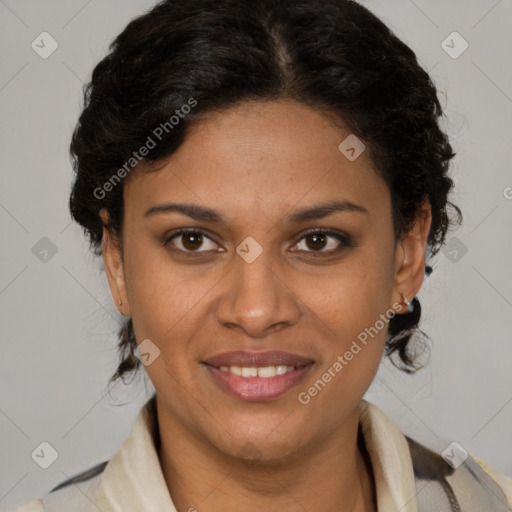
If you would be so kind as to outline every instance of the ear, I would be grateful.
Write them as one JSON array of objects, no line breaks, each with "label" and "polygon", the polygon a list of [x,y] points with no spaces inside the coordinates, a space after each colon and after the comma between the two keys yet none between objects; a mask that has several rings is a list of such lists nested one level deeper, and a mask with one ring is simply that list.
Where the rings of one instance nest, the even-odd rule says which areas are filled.
[{"label": "ear", "polygon": [[121,250],[118,243],[110,234],[107,228],[109,217],[108,211],[103,207],[99,213],[103,223],[102,246],[102,255],[111,293],[116,307],[124,316],[130,316],[130,311],[126,288]]},{"label": "ear", "polygon": [[409,302],[416,296],[420,289],[424,279],[425,271],[425,264],[427,243],[431,225],[431,209],[429,201],[425,200],[411,230],[403,236],[397,244],[395,254],[395,267],[394,302],[403,303],[400,313],[407,313],[407,306],[404,304],[403,293]]}]

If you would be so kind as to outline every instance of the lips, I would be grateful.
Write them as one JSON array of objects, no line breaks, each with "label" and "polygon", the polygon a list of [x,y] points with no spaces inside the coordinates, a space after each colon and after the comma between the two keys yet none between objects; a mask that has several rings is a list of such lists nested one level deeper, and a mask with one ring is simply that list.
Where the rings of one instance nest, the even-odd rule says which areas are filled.
[{"label": "lips", "polygon": [[240,351],[235,351],[220,353],[213,356],[204,361],[206,364],[217,368],[223,366],[255,367],[282,366],[292,366],[299,368],[306,366],[314,362],[314,361],[306,357],[296,354],[277,350],[257,351],[238,350]]},{"label": "lips", "polygon": [[292,353],[274,350],[265,351],[234,351],[217,354],[209,358],[203,363],[212,379],[224,392],[239,399],[250,402],[271,400],[277,398],[298,385],[313,367],[314,361],[306,357]]}]

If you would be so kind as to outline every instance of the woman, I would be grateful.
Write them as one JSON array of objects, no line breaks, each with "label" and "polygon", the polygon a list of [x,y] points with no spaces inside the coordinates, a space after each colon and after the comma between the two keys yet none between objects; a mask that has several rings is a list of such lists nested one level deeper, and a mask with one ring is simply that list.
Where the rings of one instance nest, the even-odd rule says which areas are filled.
[{"label": "woman", "polygon": [[443,458],[406,436],[376,407],[363,400],[384,354],[396,358],[404,372],[419,369],[409,342],[422,316],[417,294],[431,269],[425,258],[441,249],[450,223],[449,207],[460,222],[460,210],[447,199],[453,184],[447,173],[454,152],[437,122],[442,113],[433,84],[412,51],[367,9],[350,0],[191,0],[184,2],[167,0],[131,22],[115,40],[108,56],[95,67],[71,146],[76,175],[70,202],[72,216],[84,229],[96,253],[102,255],[114,302],[127,321],[120,333],[121,362],[112,382],[144,367],[157,393],[140,410],[133,432],[113,458],[64,483],[44,497],[21,506],[18,511],[66,510],[137,511],[289,511],[414,512],[456,510],[512,510],[512,480],[452,445]]}]

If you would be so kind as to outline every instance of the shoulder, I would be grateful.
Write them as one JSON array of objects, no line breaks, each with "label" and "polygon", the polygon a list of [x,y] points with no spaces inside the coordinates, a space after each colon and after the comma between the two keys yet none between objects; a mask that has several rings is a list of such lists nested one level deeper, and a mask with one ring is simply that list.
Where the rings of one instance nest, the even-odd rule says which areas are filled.
[{"label": "shoulder", "polygon": [[477,457],[473,455],[472,457],[491,479],[501,488],[507,499],[508,505],[512,511],[512,478],[508,476],[496,469],[490,466],[485,462]]},{"label": "shoulder", "polygon": [[[102,473],[109,461],[105,461],[61,483],[40,499],[35,499],[17,506],[18,507],[8,512],[45,512],[48,508],[51,510],[64,510],[69,507],[77,511],[82,509],[85,503],[87,506],[88,501],[92,496],[101,480]],[[80,488],[77,484],[81,484]]]},{"label": "shoulder", "polygon": [[41,499],[36,499],[29,501],[19,505],[15,508],[9,512],[44,512],[44,507],[43,503]]},{"label": "shoulder", "polygon": [[512,509],[512,480],[502,473],[494,469],[479,459],[466,452],[465,457],[458,460],[456,464],[446,462],[443,457],[405,435],[409,445],[418,492],[417,498],[420,505],[423,503],[427,511],[426,503],[444,501],[447,507],[455,503],[463,510],[488,510],[508,512]]}]

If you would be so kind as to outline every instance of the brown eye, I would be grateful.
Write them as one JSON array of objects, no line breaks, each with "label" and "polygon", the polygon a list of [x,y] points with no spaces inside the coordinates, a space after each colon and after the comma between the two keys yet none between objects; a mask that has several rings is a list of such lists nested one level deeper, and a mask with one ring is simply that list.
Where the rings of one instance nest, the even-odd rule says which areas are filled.
[{"label": "brown eye", "polygon": [[341,233],[317,230],[312,232],[307,233],[296,243],[294,251],[302,251],[308,253],[334,253],[342,251],[344,248],[352,246],[350,239],[348,236]]},{"label": "brown eye", "polygon": [[187,252],[191,253],[196,252],[204,252],[214,250],[218,250],[217,244],[202,232],[194,230],[180,230],[164,240],[164,245],[172,245],[172,248],[183,252]]},{"label": "brown eye", "polygon": [[196,250],[201,246],[203,242],[203,238],[202,234],[196,233],[186,233],[181,235],[182,244],[185,249],[193,251]]},{"label": "brown eye", "polygon": [[305,237],[307,247],[310,249],[315,250],[319,250],[323,249],[326,245],[327,241],[327,237],[323,234],[314,233],[316,234],[309,235]]}]

